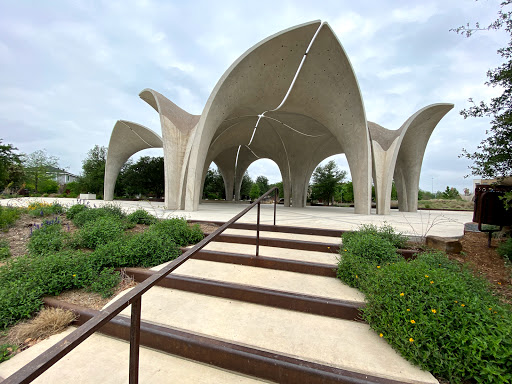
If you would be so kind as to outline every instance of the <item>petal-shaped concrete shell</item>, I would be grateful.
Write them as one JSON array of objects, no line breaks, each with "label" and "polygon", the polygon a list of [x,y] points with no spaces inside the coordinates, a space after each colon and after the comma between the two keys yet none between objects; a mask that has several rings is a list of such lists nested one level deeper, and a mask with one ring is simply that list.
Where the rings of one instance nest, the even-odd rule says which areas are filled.
[{"label": "petal-shaped concrete shell", "polygon": [[440,103],[427,106],[415,113],[397,130],[390,130],[369,121],[368,126],[371,135],[373,166],[373,175],[376,192],[377,214],[388,214],[390,209],[391,190],[393,178],[397,189],[400,211],[416,212],[417,208],[420,171],[426,146],[433,131],[439,122],[455,105]]},{"label": "petal-shaped concrete shell", "polygon": [[[341,45],[328,25],[314,22],[288,29],[257,44],[238,59],[222,77],[212,93],[199,121],[189,162],[186,209],[197,209],[199,194],[195,192],[201,186],[201,177],[209,163],[206,158],[213,159],[216,155],[209,151],[222,151],[236,144],[246,144],[269,153],[271,158],[285,157],[282,161],[275,162],[287,164],[291,180],[294,206],[303,206],[308,180],[304,178],[317,165],[315,152],[319,147],[311,142],[337,142],[335,153],[346,153],[351,167],[356,195],[356,212],[369,213],[371,169],[370,149],[364,109],[357,81],[349,61]],[[226,129],[231,129],[231,142],[219,146],[217,139]],[[257,134],[252,131],[259,120]],[[269,138],[268,135],[279,136],[279,140]],[[266,117],[257,119],[264,112]],[[294,127],[290,131],[282,127]]]},{"label": "petal-shaped concrete shell", "polygon": [[112,132],[108,148],[107,157],[105,168],[104,187],[104,200],[113,200],[115,186],[116,180],[120,170],[126,161],[134,154],[144,149],[153,148],[163,148],[162,138],[151,130],[141,125],[128,121],[118,120],[115,125]]}]

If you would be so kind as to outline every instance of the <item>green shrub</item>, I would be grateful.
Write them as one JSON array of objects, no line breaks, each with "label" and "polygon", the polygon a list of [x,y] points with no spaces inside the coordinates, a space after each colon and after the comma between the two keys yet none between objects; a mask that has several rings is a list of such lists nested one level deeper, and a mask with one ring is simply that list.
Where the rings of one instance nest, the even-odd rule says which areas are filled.
[{"label": "green shrub", "polygon": [[162,220],[151,226],[148,230],[148,232],[153,232],[158,234],[159,236],[171,238],[178,246],[185,246],[189,244],[194,244],[203,239],[204,236],[198,224],[190,226],[184,218],[173,218],[172,219]]},{"label": "green shrub", "polygon": [[9,243],[7,240],[0,240],[0,261],[4,260],[10,257],[11,255]]},{"label": "green shrub", "polygon": [[[118,239],[124,231],[124,223],[118,217],[112,216],[101,216],[93,221],[86,221],[77,236],[77,242],[83,247],[93,249],[102,244],[105,244],[111,241]],[[83,211],[85,212],[93,212],[94,210]]]},{"label": "green shrub", "polygon": [[126,218],[126,214],[124,213],[119,205],[111,204],[106,204],[99,208],[108,213],[108,215],[117,217],[120,219]]},{"label": "green shrub", "polygon": [[181,254],[181,250],[171,237],[165,237],[155,232],[146,231],[146,232],[125,237],[98,247],[91,257],[92,262],[102,268],[109,267],[115,268],[132,266],[149,267],[155,266],[174,259]]},{"label": "green shrub", "polygon": [[512,261],[512,238],[510,238],[503,242],[498,246],[497,251],[500,256],[507,258],[511,261]]},{"label": "green shrub", "polygon": [[62,226],[58,218],[53,220],[48,220],[40,225],[38,225],[31,227],[31,235],[27,247],[31,255],[41,255],[59,251],[63,248],[66,236],[66,235],[62,230]]},{"label": "green shrub", "polygon": [[35,216],[42,216],[40,217],[46,216],[60,214],[64,212],[62,205],[57,202],[52,203],[40,202],[33,202],[28,205],[27,211],[30,215]]},{"label": "green shrub", "polygon": [[383,265],[387,263],[393,262],[398,260],[397,249],[386,237],[371,231],[359,231],[357,232],[348,232],[343,234],[342,239],[342,247],[340,248],[341,258],[343,258],[345,253],[351,254],[362,258],[375,265]]},{"label": "green shrub", "polygon": [[8,260],[7,264],[0,268],[0,329],[15,323],[21,319],[29,317],[42,306],[41,297],[47,295],[58,295],[64,290],[76,288],[85,288],[100,293],[105,296],[112,293],[120,278],[118,273],[110,269],[102,270],[90,262],[90,254],[74,251],[64,251],[40,256],[25,256]]},{"label": "green shrub", "polygon": [[101,217],[114,217],[119,218],[115,213],[113,214],[110,210],[102,208],[89,208],[83,210],[79,212],[73,217],[72,221],[77,227],[81,227],[85,225],[85,223],[89,222],[94,221]]},{"label": "green shrub", "polygon": [[359,227],[357,231],[351,232],[344,232],[343,237],[344,244],[353,236],[362,236],[366,234],[373,235],[385,239],[389,242],[396,248],[400,249],[405,247],[407,243],[408,238],[400,233],[397,233],[391,225],[387,224],[382,224],[379,228],[375,225],[371,224],[364,224]]},{"label": "green shrub", "polygon": [[1,363],[8,360],[13,356],[17,349],[17,346],[9,344],[3,344],[1,345],[0,346],[0,363]]},{"label": "green shrub", "polygon": [[137,209],[137,210],[128,215],[127,218],[128,222],[136,224],[140,224],[149,225],[153,224],[157,222],[157,219],[146,211],[142,209]]},{"label": "green shrub", "polygon": [[72,206],[66,211],[66,217],[71,220],[73,220],[77,214],[81,213],[83,211],[88,209],[88,206],[81,204],[76,204]]},{"label": "green shrub", "polygon": [[20,212],[21,210],[17,208],[7,206],[1,206],[0,204],[0,230],[6,231],[9,227],[13,226],[16,221],[20,216]]}]

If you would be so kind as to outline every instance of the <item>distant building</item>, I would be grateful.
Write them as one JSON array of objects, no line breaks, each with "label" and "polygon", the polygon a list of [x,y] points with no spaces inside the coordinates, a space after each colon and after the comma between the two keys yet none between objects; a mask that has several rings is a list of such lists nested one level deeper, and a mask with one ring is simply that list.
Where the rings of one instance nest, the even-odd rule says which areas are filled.
[{"label": "distant building", "polygon": [[71,173],[65,170],[54,167],[48,167],[47,171],[46,173],[51,176],[54,181],[56,181],[59,185],[63,185],[77,180],[78,176]]}]

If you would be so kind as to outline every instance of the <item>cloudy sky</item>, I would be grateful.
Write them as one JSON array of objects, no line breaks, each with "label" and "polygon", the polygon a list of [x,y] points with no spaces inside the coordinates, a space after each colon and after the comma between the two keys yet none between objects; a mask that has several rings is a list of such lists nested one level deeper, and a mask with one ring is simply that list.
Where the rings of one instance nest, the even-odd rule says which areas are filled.
[{"label": "cloudy sky", "polygon": [[[500,91],[484,85],[487,70],[502,63],[495,51],[509,41],[504,31],[481,32],[468,39],[448,30],[468,22],[486,25],[494,20],[499,9],[499,1],[441,0],[404,1],[394,0],[356,2],[351,0],[313,1],[179,1],[175,0],[105,1],[46,1],[0,0],[0,137],[26,154],[43,148],[60,159],[60,165],[77,174],[81,172],[81,161],[95,144],[107,146],[115,120],[123,119],[140,123],[160,133],[158,114],[137,96],[140,91],[148,87],[159,91],[188,112],[200,115],[211,90],[223,73],[235,59],[253,45],[268,36],[291,26],[317,19],[329,22],[350,58],[360,85],[368,119],[390,129],[397,129],[411,115],[424,106],[439,102],[454,103],[455,107],[440,123],[432,135],[424,158],[420,188],[435,191],[452,185],[461,190],[472,185],[472,177],[465,179],[469,162],[458,158],[462,148],[475,150],[489,126],[489,119],[463,119],[458,111],[469,106],[468,99],[487,100]],[[273,182],[281,179],[277,166],[268,160],[260,160],[249,168],[251,176],[265,175]],[[162,155],[157,149],[138,153],[144,155]],[[343,169],[348,169],[343,157],[335,158]]]}]

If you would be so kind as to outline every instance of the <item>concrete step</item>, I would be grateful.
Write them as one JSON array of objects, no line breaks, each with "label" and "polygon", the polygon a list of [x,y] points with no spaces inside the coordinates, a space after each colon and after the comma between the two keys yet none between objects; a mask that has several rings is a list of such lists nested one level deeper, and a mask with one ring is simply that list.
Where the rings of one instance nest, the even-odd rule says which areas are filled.
[{"label": "concrete step", "polygon": [[[252,268],[260,271],[252,277],[249,270],[243,270],[239,274],[240,266],[228,269],[234,272],[231,276],[228,271],[223,271],[219,263],[203,262],[201,266],[195,265],[197,271],[204,271],[207,267],[211,271],[220,270],[220,274],[210,273],[210,277],[214,277],[216,280],[201,278],[199,273],[193,270],[189,276],[173,273],[160,281],[158,286],[246,302],[280,308],[350,320],[361,321],[361,310],[364,306],[364,296],[358,291],[345,285],[333,278],[303,275],[306,279],[301,287],[297,287],[294,279],[291,284],[286,284],[294,274],[289,272],[275,271],[271,276],[263,277],[262,281],[257,281],[257,277],[262,275],[259,268]],[[137,268],[127,268],[126,273],[138,282],[143,281],[156,272]],[[319,284],[325,279],[326,290],[322,291]],[[268,286],[281,289],[269,289]],[[249,276],[248,282],[244,277]],[[308,285],[312,289],[305,289]]]},{"label": "concrete step", "polygon": [[[341,237],[337,237],[318,235],[305,234],[301,234],[282,232],[264,231],[260,230],[259,234],[261,238],[272,238],[281,239],[296,240],[313,242],[324,243],[341,243]],[[249,236],[256,237],[257,229],[244,229],[228,228],[222,233],[233,235]]]},{"label": "concrete step", "polygon": [[[144,296],[142,302],[142,319],[149,324],[175,329],[227,343],[259,350],[344,371],[354,372],[369,376],[409,383],[434,383],[438,382],[428,372],[424,372],[413,366],[402,358],[382,339],[365,324],[361,323],[236,301],[232,300],[153,286]],[[121,313],[129,317],[129,308]]]},{"label": "concrete step", "polygon": [[[260,243],[259,251],[259,255],[264,257],[294,260],[324,264],[335,265],[337,264],[337,258],[339,255],[337,250],[329,248],[321,250],[323,251],[300,250],[289,248],[282,248],[271,246],[267,246]],[[234,253],[239,254],[244,254],[254,256],[256,248],[254,244],[248,244],[232,242],[221,242],[213,241],[203,248],[203,250]]]},{"label": "concrete step", "polygon": [[[115,338],[95,333],[39,377],[32,382],[36,384],[78,384],[95,383],[112,384],[127,383],[129,371],[129,343],[119,338]],[[259,379],[180,357],[145,347],[140,347],[140,362],[139,379],[140,383],[186,383],[195,384],[200,383],[239,384],[268,383],[268,381]],[[35,345],[0,365],[0,382],[12,374],[72,332],[75,328],[71,327],[64,332],[53,336]]]}]

